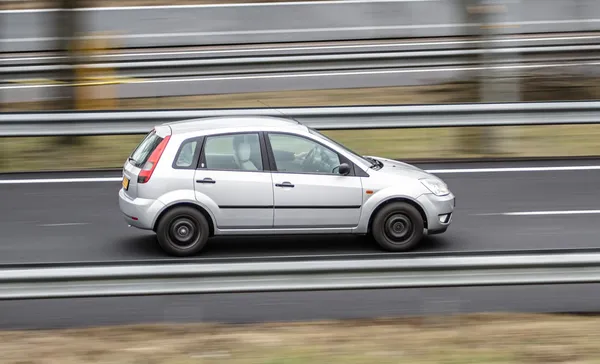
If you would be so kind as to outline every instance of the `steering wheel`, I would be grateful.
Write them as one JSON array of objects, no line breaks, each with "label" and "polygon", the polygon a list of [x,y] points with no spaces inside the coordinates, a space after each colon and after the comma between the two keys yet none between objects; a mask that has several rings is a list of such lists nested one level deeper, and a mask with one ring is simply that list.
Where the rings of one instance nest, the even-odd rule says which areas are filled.
[{"label": "steering wheel", "polygon": [[[311,169],[308,171],[314,171],[315,169],[318,171],[325,171],[329,172],[331,169],[331,165],[333,165],[333,162],[330,157],[323,148],[317,145],[309,151],[302,163],[302,167],[304,171],[307,171],[307,167]],[[317,162],[317,153],[320,158]]]},{"label": "steering wheel", "polygon": [[302,162],[302,169],[305,171],[309,168],[315,164],[314,161],[316,152],[319,146],[315,146],[309,151]]}]

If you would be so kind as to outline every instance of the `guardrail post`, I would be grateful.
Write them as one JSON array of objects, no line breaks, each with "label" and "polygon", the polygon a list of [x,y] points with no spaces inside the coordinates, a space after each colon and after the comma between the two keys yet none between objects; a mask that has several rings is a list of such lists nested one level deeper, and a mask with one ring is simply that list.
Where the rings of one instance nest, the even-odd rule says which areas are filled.
[{"label": "guardrail post", "polygon": [[[75,75],[74,68],[78,61],[78,57],[77,50],[73,48],[73,41],[78,33],[79,25],[79,21],[76,9],[76,0],[60,0],[60,10],[56,16],[56,26],[59,42],[59,48],[65,59],[64,65],[70,66],[59,72],[58,81],[63,83],[67,86],[57,88],[59,102],[56,106],[60,109],[73,110],[75,103],[75,98],[74,89],[72,85],[75,80]],[[62,136],[57,139],[58,145],[72,145],[77,143],[78,138],[71,136]]]},{"label": "guardrail post", "polygon": [[[520,72],[517,68],[496,67],[497,62],[505,58],[507,54],[499,55],[493,52],[496,47],[496,40],[506,34],[507,29],[511,29],[519,10],[519,0],[463,0],[467,7],[467,12],[471,22],[480,23],[477,34],[483,42],[481,42],[482,55],[480,59],[481,71],[477,73],[480,101],[486,103],[509,102],[517,102],[521,101],[520,78]],[[459,142],[465,153],[480,155],[503,155],[512,154],[516,148],[517,136],[517,127],[472,127],[465,131],[461,130]],[[518,60],[518,54],[511,54],[511,58]]]},{"label": "guardrail post", "polygon": [[[506,67],[500,68],[494,66],[496,62],[507,57],[506,53],[500,56],[492,52],[496,46],[495,41],[505,35],[509,29],[515,27],[510,23],[515,24],[519,13],[519,0],[486,0],[487,10],[483,12],[485,23],[483,27],[484,50],[482,57],[483,70],[480,94],[482,102],[496,103],[501,102],[521,102],[520,71],[515,67]],[[489,154],[511,154],[515,149],[518,135],[517,134],[518,129],[514,127],[488,127],[484,136],[484,153]],[[518,53],[514,53],[509,56],[516,60],[514,66],[518,66]]]},{"label": "guardrail post", "polygon": [[[98,109],[116,109],[116,97],[112,83],[114,83],[114,70],[108,67],[92,69],[80,64],[76,70],[77,80],[76,87],[75,100],[76,108],[81,110]],[[81,41],[78,45],[79,50],[85,60],[91,56],[104,53],[110,48],[107,40],[93,35],[91,38]]]},{"label": "guardrail post", "polygon": [[[72,84],[75,79],[74,69],[72,68],[78,61],[78,57],[77,50],[73,48],[73,40],[78,32],[79,27],[76,9],[76,0],[61,0],[60,5],[60,10],[56,16],[56,29],[59,43],[58,47],[63,54],[65,60],[64,64],[72,67],[63,69],[58,76],[58,81],[68,84]],[[74,108],[74,91],[72,87],[59,87],[55,89],[59,94],[59,108],[68,110]]]}]

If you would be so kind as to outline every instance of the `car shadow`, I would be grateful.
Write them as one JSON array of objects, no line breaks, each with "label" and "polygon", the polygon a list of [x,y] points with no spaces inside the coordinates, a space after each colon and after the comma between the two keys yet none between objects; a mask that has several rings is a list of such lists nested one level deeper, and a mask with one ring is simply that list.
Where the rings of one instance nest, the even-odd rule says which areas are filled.
[{"label": "car shadow", "polygon": [[[349,235],[295,235],[291,236],[259,236],[221,237],[211,238],[202,252],[196,255],[195,258],[245,258],[303,256],[352,255],[386,253],[373,242],[365,237]],[[120,242],[122,254],[133,259],[143,258],[148,259],[173,258],[164,253],[160,247],[154,234],[146,234],[133,238]],[[440,236],[425,237],[421,244],[410,253],[447,251],[454,250],[450,241]]]},{"label": "car shadow", "polygon": [[119,250],[123,259],[151,259],[170,258],[162,250],[159,245],[155,234],[152,233],[140,232],[139,235],[118,241]]}]

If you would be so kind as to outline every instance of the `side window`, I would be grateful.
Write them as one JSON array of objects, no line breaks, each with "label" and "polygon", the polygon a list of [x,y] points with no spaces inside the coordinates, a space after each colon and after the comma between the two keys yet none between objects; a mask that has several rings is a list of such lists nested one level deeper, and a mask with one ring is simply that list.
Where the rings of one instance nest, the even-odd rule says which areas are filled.
[{"label": "side window", "polygon": [[263,169],[259,135],[258,133],[246,133],[242,134],[216,135],[207,137],[204,149],[203,163],[202,167],[214,170],[233,170],[256,171],[262,171]]},{"label": "side window", "polygon": [[196,165],[197,158],[201,142],[201,138],[196,139],[191,139],[184,141],[178,152],[178,154],[176,155],[173,167],[177,169],[195,169]]},{"label": "side window", "polygon": [[334,151],[318,143],[306,138],[298,136],[286,134],[269,133],[269,140],[273,151],[276,167],[278,172],[302,173],[337,174],[337,168],[340,164],[340,159],[338,154]]}]

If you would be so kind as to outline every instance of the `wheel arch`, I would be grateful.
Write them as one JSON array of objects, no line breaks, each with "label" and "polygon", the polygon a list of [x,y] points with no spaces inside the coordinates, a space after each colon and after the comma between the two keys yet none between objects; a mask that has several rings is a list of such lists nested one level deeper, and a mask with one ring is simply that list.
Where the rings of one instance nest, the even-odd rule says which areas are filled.
[{"label": "wheel arch", "polygon": [[373,221],[381,209],[391,203],[397,202],[401,202],[406,203],[416,208],[423,220],[424,228],[427,229],[428,227],[428,221],[427,216],[423,207],[416,201],[409,198],[403,197],[393,197],[379,203],[370,215],[367,227],[367,232],[370,233],[372,228]]},{"label": "wheel arch", "polygon": [[156,219],[152,228],[153,231],[156,232],[157,228],[165,214],[170,211],[177,208],[184,207],[190,207],[196,210],[202,214],[206,219],[208,223],[209,227],[209,237],[214,236],[215,229],[215,225],[213,219],[208,210],[197,204],[190,202],[181,202],[168,206],[162,210]]}]

